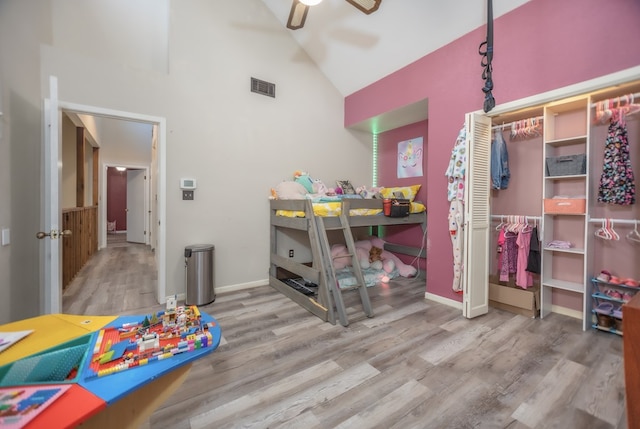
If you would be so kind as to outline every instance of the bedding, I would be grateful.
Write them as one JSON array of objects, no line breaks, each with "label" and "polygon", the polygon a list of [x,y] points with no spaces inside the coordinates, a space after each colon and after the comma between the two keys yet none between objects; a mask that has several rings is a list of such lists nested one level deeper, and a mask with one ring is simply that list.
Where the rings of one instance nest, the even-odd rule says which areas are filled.
[{"label": "bedding", "polygon": [[[328,217],[340,216],[342,204],[340,201],[325,201],[323,202],[314,202],[313,205],[314,214],[317,216]],[[349,213],[350,216],[370,216],[382,214],[382,209],[370,209],[361,208],[357,209],[351,209]],[[295,217],[305,218],[305,211],[277,210],[276,212],[276,216]],[[410,202],[410,213],[419,213],[423,212],[427,209],[424,204],[417,202]]]},{"label": "bedding", "polygon": [[[384,281],[386,276],[386,281],[393,279],[399,276],[398,270],[396,269],[388,273],[382,269],[377,269],[370,267],[361,269],[365,282],[366,287],[372,287]],[[336,271],[336,279],[340,288],[345,289],[353,287],[357,285],[357,280],[353,272],[352,267],[347,267]]]}]

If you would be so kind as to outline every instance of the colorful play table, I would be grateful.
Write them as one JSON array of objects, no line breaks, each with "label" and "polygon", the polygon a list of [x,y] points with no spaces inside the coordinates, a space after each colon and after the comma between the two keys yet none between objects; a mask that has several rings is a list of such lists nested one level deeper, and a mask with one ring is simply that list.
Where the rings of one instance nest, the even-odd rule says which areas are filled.
[{"label": "colorful play table", "polygon": [[[137,428],[183,383],[194,361],[214,351],[219,345],[221,333],[218,323],[211,315],[200,312],[196,306],[177,307],[191,315],[197,314],[197,323],[190,321],[181,336],[177,334],[176,317],[164,325],[165,310],[154,315],[120,316],[93,316],[58,314],[44,315],[7,324],[0,326],[0,332],[34,331],[0,353],[0,428],[71,428],[77,426],[91,428]],[[5,414],[11,405],[17,408],[11,401],[11,395],[23,397],[21,408],[33,407],[34,398],[40,400],[48,394],[52,399],[39,405],[39,412],[29,414],[31,420]],[[111,357],[114,351],[121,353],[121,357]]]}]

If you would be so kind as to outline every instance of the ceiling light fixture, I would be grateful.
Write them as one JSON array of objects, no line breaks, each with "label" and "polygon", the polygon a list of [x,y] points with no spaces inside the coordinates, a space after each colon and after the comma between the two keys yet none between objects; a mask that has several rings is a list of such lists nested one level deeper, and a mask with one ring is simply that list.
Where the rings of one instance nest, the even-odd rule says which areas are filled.
[{"label": "ceiling light fixture", "polygon": [[301,3],[307,6],[313,6],[318,4],[323,0],[300,0]]},{"label": "ceiling light fixture", "polygon": [[116,170],[122,172],[126,171],[126,167],[116,167]]}]

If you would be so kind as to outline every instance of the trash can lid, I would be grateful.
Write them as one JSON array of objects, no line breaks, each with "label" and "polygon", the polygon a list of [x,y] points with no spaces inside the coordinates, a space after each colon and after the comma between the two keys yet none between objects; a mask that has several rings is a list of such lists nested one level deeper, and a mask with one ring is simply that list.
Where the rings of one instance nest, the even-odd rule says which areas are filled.
[{"label": "trash can lid", "polygon": [[210,244],[193,244],[195,245],[190,245],[185,247],[185,250],[190,250],[193,252],[205,251],[214,249],[214,245]]}]

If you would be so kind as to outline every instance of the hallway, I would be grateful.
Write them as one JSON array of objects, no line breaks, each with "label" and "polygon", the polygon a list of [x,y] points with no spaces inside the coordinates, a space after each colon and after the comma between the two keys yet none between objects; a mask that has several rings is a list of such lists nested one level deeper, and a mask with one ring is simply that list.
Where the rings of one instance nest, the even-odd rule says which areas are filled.
[{"label": "hallway", "polygon": [[136,243],[127,243],[125,234],[108,234],[108,246],[98,251],[78,273],[63,293],[63,312],[70,314],[86,314],[101,315],[124,314],[140,314],[160,307],[155,298],[157,283],[157,271],[155,261],[155,255],[149,246]]}]

